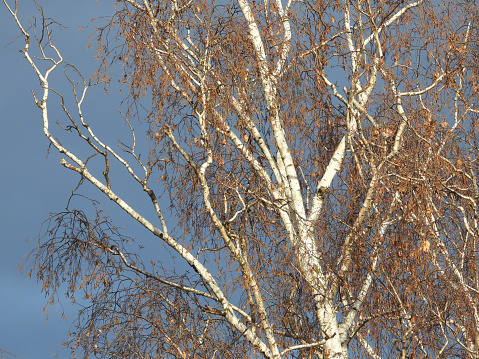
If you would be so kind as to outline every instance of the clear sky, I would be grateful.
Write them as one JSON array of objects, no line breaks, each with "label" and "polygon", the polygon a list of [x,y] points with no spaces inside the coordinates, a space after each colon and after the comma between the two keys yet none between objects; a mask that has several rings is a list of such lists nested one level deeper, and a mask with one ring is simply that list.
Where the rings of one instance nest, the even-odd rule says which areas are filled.
[{"label": "clear sky", "polygon": [[[67,330],[76,313],[65,300],[65,310],[70,322],[60,319],[61,308],[54,308],[46,324],[42,310],[45,300],[41,292],[41,285],[24,275],[19,274],[17,264],[22,262],[22,258],[35,246],[35,241],[26,242],[38,235],[41,223],[47,218],[50,211],[58,212],[64,209],[69,195],[79,179],[60,165],[56,153],[46,157],[48,144],[43,134],[40,113],[32,99],[31,90],[39,90],[38,80],[19,51],[24,45],[19,32],[4,5],[0,1],[0,103],[1,107],[0,152],[0,188],[1,194],[0,217],[0,349],[10,352],[21,358],[48,358],[53,355],[59,358],[69,358],[69,351],[56,352],[62,348],[58,343],[67,338]],[[90,19],[108,15],[113,12],[114,0],[85,0],[79,1],[47,0],[44,7],[45,14],[66,26],[64,30],[54,32],[55,43],[61,50],[66,60],[76,65],[88,77],[96,68],[93,50],[85,50],[91,29],[78,31],[79,25],[88,25]],[[121,95],[102,95],[101,101],[93,101],[88,104],[89,113],[102,117],[118,117],[115,104],[120,102]],[[19,0],[19,12],[22,20],[36,13],[33,0]],[[107,126],[108,121],[103,121],[103,126]]]}]

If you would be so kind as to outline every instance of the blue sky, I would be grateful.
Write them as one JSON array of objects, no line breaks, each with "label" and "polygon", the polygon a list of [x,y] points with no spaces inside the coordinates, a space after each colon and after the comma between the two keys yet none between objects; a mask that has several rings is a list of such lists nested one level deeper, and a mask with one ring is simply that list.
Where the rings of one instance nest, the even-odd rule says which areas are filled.
[{"label": "blue sky", "polygon": [[[50,211],[57,212],[65,208],[67,199],[78,181],[77,176],[65,170],[59,163],[59,156],[53,153],[47,158],[48,143],[43,135],[40,113],[32,99],[31,90],[39,90],[38,81],[19,51],[24,45],[19,32],[4,5],[0,2],[0,73],[2,81],[0,88],[1,121],[0,142],[0,163],[1,167],[0,188],[2,199],[0,209],[1,246],[0,257],[0,349],[10,352],[21,358],[49,358],[62,348],[58,343],[67,338],[67,331],[76,311],[65,302],[65,310],[70,322],[60,319],[61,308],[54,308],[46,324],[42,309],[45,301],[40,284],[24,275],[19,274],[17,265],[35,245],[35,241],[26,242],[38,235],[41,223],[47,218]],[[97,69],[93,50],[86,50],[87,39],[92,30],[77,31],[80,25],[88,25],[90,19],[107,15],[113,12],[114,1],[100,0],[67,1],[49,0],[44,7],[45,15],[59,21],[68,28],[54,32],[54,39],[66,60],[77,65],[87,78]],[[121,95],[105,95],[98,91],[99,100],[88,103],[88,113],[104,119],[118,119],[115,104],[119,103]],[[22,20],[36,13],[33,1],[20,0],[19,13]],[[56,354],[58,358],[69,358],[69,351],[63,351]],[[108,120],[100,121],[100,130],[108,129]]]}]

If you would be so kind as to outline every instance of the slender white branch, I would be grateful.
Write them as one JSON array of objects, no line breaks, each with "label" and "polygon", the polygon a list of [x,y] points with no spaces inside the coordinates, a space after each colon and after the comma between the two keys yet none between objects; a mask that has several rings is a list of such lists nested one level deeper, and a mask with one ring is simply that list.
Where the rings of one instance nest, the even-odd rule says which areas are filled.
[{"label": "slender white branch", "polygon": [[[404,13],[410,9],[418,6],[424,2],[424,0],[421,0],[410,3],[398,11],[385,22],[377,29],[377,33],[379,34],[396,20],[401,17]],[[374,39],[375,35],[374,33],[370,35],[364,40],[365,45],[369,44],[370,41]]]},{"label": "slender white branch", "polygon": [[440,75],[439,75],[432,84],[422,89],[416,91],[404,92],[399,92],[396,94],[400,97],[408,97],[421,95],[431,90],[441,83],[442,79],[447,75],[444,73]]},{"label": "slender white branch", "polygon": [[290,352],[296,350],[310,348],[321,346],[323,346],[326,342],[326,340],[323,340],[318,342],[312,343],[302,344],[293,346],[288,348],[284,350],[280,353],[280,356],[283,357]]}]

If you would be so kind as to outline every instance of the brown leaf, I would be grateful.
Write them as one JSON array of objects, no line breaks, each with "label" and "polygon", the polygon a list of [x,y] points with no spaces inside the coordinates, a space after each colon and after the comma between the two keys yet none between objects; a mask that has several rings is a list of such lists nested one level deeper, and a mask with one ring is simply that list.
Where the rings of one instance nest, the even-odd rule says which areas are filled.
[{"label": "brown leaf", "polygon": [[430,242],[428,240],[424,240],[422,241],[421,242],[420,247],[421,251],[425,252],[429,252],[430,248]]}]

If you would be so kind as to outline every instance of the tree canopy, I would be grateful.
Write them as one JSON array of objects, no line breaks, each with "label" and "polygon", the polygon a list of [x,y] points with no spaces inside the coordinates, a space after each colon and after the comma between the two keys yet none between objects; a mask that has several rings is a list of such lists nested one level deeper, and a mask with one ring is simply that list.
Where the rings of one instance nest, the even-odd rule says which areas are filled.
[{"label": "tree canopy", "polygon": [[[22,52],[41,83],[35,99],[50,147],[63,155],[60,164],[97,188],[101,195],[94,201],[96,216],[72,206],[46,220],[37,248],[30,254],[29,271],[42,281],[51,305],[64,295],[86,300],[66,344],[86,357],[117,358],[479,358],[478,187],[478,9],[475,1],[389,0],[221,0],[116,0],[110,18],[101,20],[95,31],[99,69],[90,77],[79,73],[73,65],[65,63],[51,36],[51,21],[42,13],[42,20],[27,27],[17,15],[16,6],[4,0],[26,41]],[[94,129],[102,118],[84,114],[90,86],[107,85],[116,80],[129,89],[118,124],[127,123],[133,137],[108,144]],[[149,231],[151,238],[129,239],[98,204],[109,199]],[[150,218],[126,198],[147,196],[157,217]],[[72,86],[72,93],[61,92],[50,77],[63,69]],[[64,114],[55,127],[48,110],[59,105]],[[137,185],[126,190],[119,185],[120,176],[130,176]],[[65,132],[74,133],[84,149],[72,145]],[[75,106],[68,106],[66,97],[75,100]]]}]

